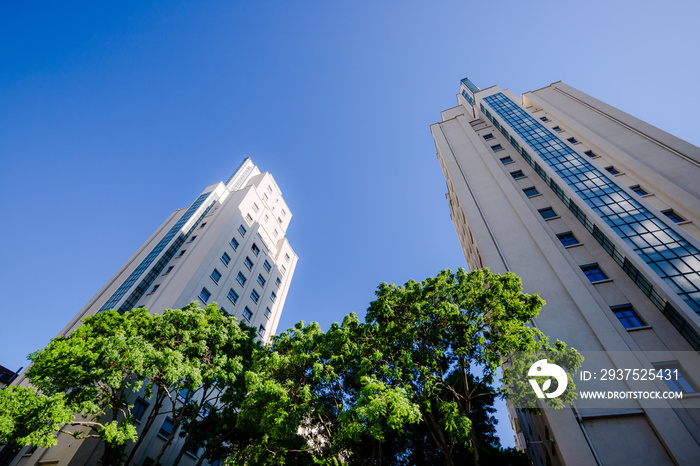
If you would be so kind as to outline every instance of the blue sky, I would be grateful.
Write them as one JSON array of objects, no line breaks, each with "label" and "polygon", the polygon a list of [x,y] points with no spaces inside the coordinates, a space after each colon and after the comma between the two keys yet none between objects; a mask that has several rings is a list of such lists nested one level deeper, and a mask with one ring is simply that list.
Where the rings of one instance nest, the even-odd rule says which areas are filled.
[{"label": "blue sky", "polygon": [[0,192],[4,207],[0,231],[4,251],[0,271],[4,303],[0,340],[0,364],[13,369],[26,365],[26,355],[47,343],[172,211],[189,205],[205,186],[226,179],[246,155],[275,177],[294,216],[287,236],[300,258],[278,332],[301,320],[320,322],[324,328],[351,311],[363,315],[379,282],[401,283],[465,265],[444,196],[446,189],[428,126],[455,104],[460,79],[466,76],[482,88],[496,84],[519,94],[560,80],[699,146],[697,123],[700,35],[697,25],[700,3],[693,1],[592,1],[584,2],[538,1],[264,1],[176,2],[6,2],[0,9]]}]

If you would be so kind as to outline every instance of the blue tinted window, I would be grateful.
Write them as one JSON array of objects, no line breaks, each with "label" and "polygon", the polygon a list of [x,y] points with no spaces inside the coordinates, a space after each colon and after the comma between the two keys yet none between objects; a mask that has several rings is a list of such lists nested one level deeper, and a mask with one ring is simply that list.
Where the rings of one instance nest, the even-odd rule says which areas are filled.
[{"label": "blue tinted window", "polygon": [[233,248],[236,251],[239,246],[239,242],[235,239],[237,238],[232,238],[230,242],[230,244]]},{"label": "blue tinted window", "polygon": [[524,178],[525,177],[524,173],[520,170],[518,170],[510,173],[513,178],[513,179],[517,179]]},{"label": "blue tinted window", "polygon": [[234,304],[235,304],[239,297],[239,295],[232,289],[230,289],[227,296],[230,301]]},{"label": "blue tinted window", "polygon": [[240,225],[238,229],[238,230],[241,235],[241,236],[245,236],[245,235],[247,231],[243,225]]},{"label": "blue tinted window", "polygon": [[597,264],[589,264],[591,265],[581,266],[581,269],[588,278],[590,282],[595,282],[605,280],[609,278],[606,275],[600,268]]},{"label": "blue tinted window", "polygon": [[246,320],[250,320],[252,316],[252,312],[247,306],[244,308],[243,315]]},{"label": "blue tinted window", "polygon": [[244,263],[249,270],[252,270],[254,264],[253,263],[250,259],[249,257],[246,257],[244,261]]},{"label": "blue tinted window", "polygon": [[527,197],[531,197],[540,194],[536,188],[534,187],[531,187],[523,189],[523,191]]},{"label": "blue tinted window", "polygon": [[491,146],[491,148],[494,152],[497,151],[503,150],[503,148],[500,144],[496,144],[496,145]]},{"label": "blue tinted window", "polygon": [[221,273],[216,269],[215,268],[211,274],[211,278],[217,283],[218,283],[221,277]]},{"label": "blue tinted window", "polygon": [[254,289],[253,289],[250,296],[252,300],[256,303],[259,301],[260,296],[258,292]]},{"label": "blue tinted window", "polygon": [[558,234],[557,237],[560,241],[564,247],[575,245],[580,243],[578,241],[575,237],[571,232],[567,232],[567,233]]},{"label": "blue tinted window", "polygon": [[631,328],[640,327],[645,325],[641,319],[630,304],[625,305],[612,307],[610,308],[625,328]]},{"label": "blue tinted window", "polygon": [[224,252],[222,256],[221,257],[221,261],[227,266],[229,263],[231,259],[228,253]]},{"label": "blue tinted window", "polygon": [[513,162],[513,160],[510,156],[506,156],[499,159],[503,165],[508,164]]},{"label": "blue tinted window", "polygon": [[256,256],[259,255],[260,251],[259,247],[254,243],[253,244],[251,248],[251,249]]},{"label": "blue tinted window", "polygon": [[679,223],[684,221],[686,220],[676,213],[671,209],[667,210],[662,211],[663,214],[670,219],[675,223]]},{"label": "blue tinted window", "polygon": [[270,297],[273,302],[276,300],[276,293],[274,292],[272,292]]},{"label": "blue tinted window", "polygon": [[264,287],[266,282],[265,278],[260,274],[259,274],[257,278],[257,282],[262,286]]},{"label": "blue tinted window", "polygon": [[208,301],[211,295],[211,293],[204,287],[203,287],[199,295],[200,299],[205,303]]},{"label": "blue tinted window", "polygon": [[240,272],[239,272],[237,276],[237,280],[241,285],[245,285],[246,280],[247,280],[245,276]]},{"label": "blue tinted window", "polygon": [[558,216],[554,210],[550,207],[538,210],[542,217],[546,220],[557,217]]},{"label": "blue tinted window", "polygon": [[267,272],[270,272],[271,268],[271,266],[267,260],[265,260],[263,264],[264,267]]}]

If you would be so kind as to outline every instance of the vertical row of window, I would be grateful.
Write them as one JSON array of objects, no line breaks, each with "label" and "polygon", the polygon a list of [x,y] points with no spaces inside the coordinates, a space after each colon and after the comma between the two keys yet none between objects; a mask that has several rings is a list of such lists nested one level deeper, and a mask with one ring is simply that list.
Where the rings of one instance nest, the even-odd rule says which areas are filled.
[{"label": "vertical row of window", "polygon": [[[227,298],[235,306],[240,296],[233,288],[230,288],[227,294]],[[212,293],[204,286],[198,296],[206,304],[211,297]],[[209,277],[218,285],[222,277],[221,272],[215,267]],[[245,287],[248,278],[240,270],[235,278],[242,287]],[[250,293],[250,297],[253,302],[258,304],[261,296],[259,292],[253,288]],[[245,319],[249,321],[251,320],[253,313],[248,306],[245,306],[242,314]],[[225,251],[220,258],[222,262],[227,268],[231,260],[231,256]],[[247,255],[244,260],[245,267],[252,271],[254,267],[254,263]],[[257,282],[263,289],[267,282],[267,280],[262,274],[258,274]],[[231,247],[236,251],[240,245],[239,241],[235,237],[230,240]],[[257,258],[260,253],[260,249],[254,242],[251,247],[252,252]],[[263,267],[269,274],[272,268],[267,258],[263,263]],[[238,231],[243,238],[248,231],[243,225],[239,225]],[[265,333],[265,325],[260,325],[257,332],[263,337]],[[265,317],[269,319],[271,315],[271,311],[268,306],[264,313]],[[271,302],[276,302],[276,294],[273,290],[270,295]],[[281,283],[280,277],[276,277],[275,284],[279,287]],[[284,258],[289,261],[290,257],[287,253]],[[222,311],[228,314],[222,306]]]}]

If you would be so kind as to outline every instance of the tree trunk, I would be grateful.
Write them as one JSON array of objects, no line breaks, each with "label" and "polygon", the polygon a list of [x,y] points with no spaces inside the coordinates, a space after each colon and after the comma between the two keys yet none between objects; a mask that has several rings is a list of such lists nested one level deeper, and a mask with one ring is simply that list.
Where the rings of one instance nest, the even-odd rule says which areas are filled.
[{"label": "tree trunk", "polygon": [[136,453],[142,442],[145,435],[151,428],[156,418],[159,413],[164,397],[164,396],[158,386],[155,386],[156,393],[156,397],[155,404],[149,415],[144,428],[139,435],[136,442],[133,447],[125,463],[128,466],[133,460]]}]

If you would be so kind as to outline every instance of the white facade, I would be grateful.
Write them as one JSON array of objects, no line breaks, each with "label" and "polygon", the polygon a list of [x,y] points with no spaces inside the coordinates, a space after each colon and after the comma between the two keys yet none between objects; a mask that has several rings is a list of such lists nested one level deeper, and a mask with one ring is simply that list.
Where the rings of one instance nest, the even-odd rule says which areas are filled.
[{"label": "white facade", "polygon": [[[526,293],[539,293],[547,303],[533,323],[552,339],[559,339],[581,351],[597,355],[599,366],[615,369],[631,367],[652,368],[667,365],[679,368],[689,385],[682,400],[665,401],[653,409],[632,400],[581,410],[581,399],[569,409],[544,411],[541,417],[511,410],[517,446],[528,451],[535,464],[700,464],[700,355],[700,306],[700,240],[700,149],[560,82],[520,97],[494,86],[481,90],[465,78],[458,94],[458,106],[442,112],[442,121],[430,126],[446,181],[451,214],[469,269],[488,267],[494,272],[512,271],[521,277]],[[577,389],[630,390],[668,390],[663,382],[614,381],[577,381]]]},{"label": "white facade", "polygon": [[[180,308],[194,301],[203,306],[215,302],[226,312],[244,323],[257,329],[262,341],[268,342],[276,331],[298,258],[285,236],[292,214],[271,174],[262,172],[247,157],[226,183],[221,182],[208,186],[191,206],[174,211],[152,235],[69,323],[59,335],[68,335],[79,326],[82,318],[110,309],[123,311],[142,306],[155,313]],[[96,464],[100,458],[98,443],[92,440],[80,441],[61,433],[58,446],[49,449],[23,450],[13,464]],[[148,463],[147,458],[156,456],[164,440],[158,436],[158,427],[166,417],[164,413],[157,418],[134,459],[136,465]],[[182,439],[178,435],[161,460],[161,464],[172,462],[182,447]],[[187,453],[179,464],[196,464],[197,458]],[[16,383],[27,383],[22,375]]]}]

